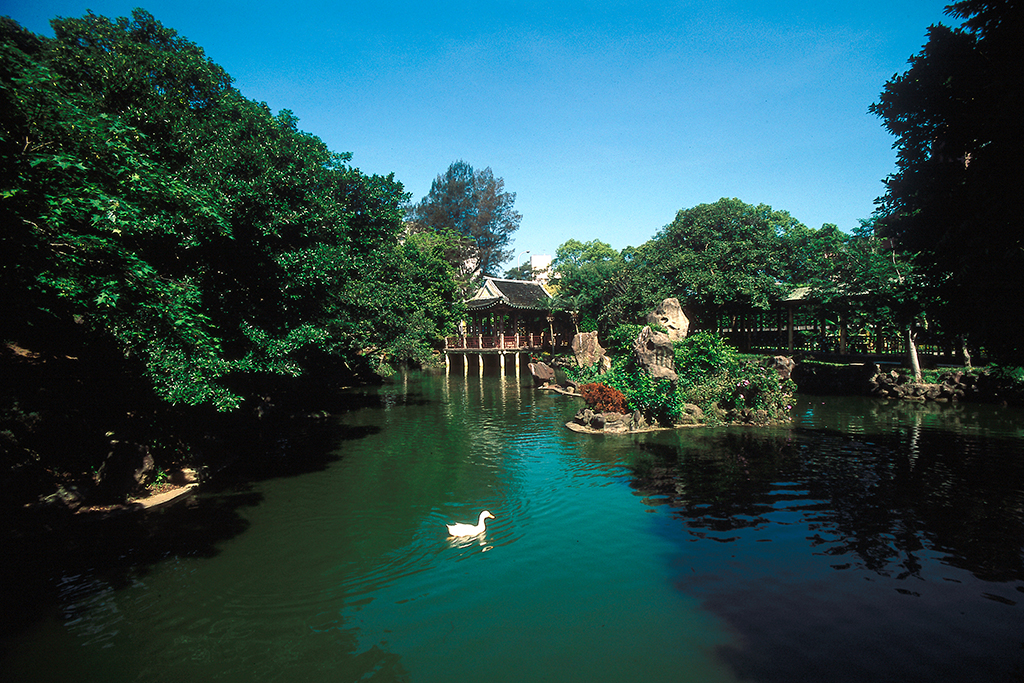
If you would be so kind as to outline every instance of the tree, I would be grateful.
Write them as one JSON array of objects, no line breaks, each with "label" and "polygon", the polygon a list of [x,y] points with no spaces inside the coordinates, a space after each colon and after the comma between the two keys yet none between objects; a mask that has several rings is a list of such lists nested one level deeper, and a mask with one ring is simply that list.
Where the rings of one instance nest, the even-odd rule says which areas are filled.
[{"label": "tree", "polygon": [[476,172],[470,164],[460,160],[451,164],[446,173],[437,177],[432,184],[430,192],[417,204],[408,208],[408,217],[414,224],[434,230],[449,228],[472,241],[474,246],[468,258],[452,263],[458,270],[474,277],[481,275],[495,275],[500,265],[512,256],[512,250],[508,246],[521,221],[521,215],[514,210],[515,193],[504,192],[504,180],[495,177],[489,167]]},{"label": "tree", "polygon": [[585,243],[572,239],[559,246],[551,266],[553,286],[557,288],[559,298],[565,302],[565,306],[572,314],[574,324],[578,322],[578,328],[588,332],[598,330],[598,320],[612,294],[610,285],[615,275],[625,264],[622,254],[614,250],[609,244],[596,240]]},{"label": "tree", "polygon": [[327,362],[360,371],[427,354],[434,340],[452,326],[459,296],[440,251],[403,242],[402,207],[408,197],[393,176],[368,176],[349,165],[350,155],[331,152],[317,137],[298,131],[295,115],[249,101],[231,86],[231,78],[196,46],[139,9],[130,18],[108,19],[90,13],[80,19],[55,19],[53,40],[37,37],[6,19],[0,25],[0,162],[3,166],[0,245],[1,331],[5,340],[18,340],[61,357],[98,358],[121,357],[124,371],[167,402],[233,409],[282,377],[307,376]]},{"label": "tree", "polygon": [[536,279],[537,271],[534,270],[529,262],[524,262],[523,264],[507,269],[503,276],[505,279],[525,281],[532,281]]},{"label": "tree", "polygon": [[1024,193],[1024,140],[1019,133],[1024,104],[1024,8],[1018,3],[995,0],[971,0],[948,5],[946,14],[965,20],[959,29],[937,24],[928,28],[928,43],[911,60],[906,73],[894,75],[870,109],[896,138],[897,171],[886,180],[886,194],[880,199],[881,229],[899,242],[902,249],[918,254],[914,259],[941,302],[933,312],[948,333],[969,334],[973,340],[998,357],[1018,360],[1024,356],[1024,305],[1019,293],[1024,290],[1024,240],[1018,200]]},{"label": "tree", "polygon": [[819,301],[827,310],[839,313],[848,322],[857,322],[874,327],[877,333],[890,332],[902,336],[907,348],[908,359],[916,381],[921,381],[922,374],[916,348],[918,330],[927,325],[926,311],[931,293],[909,254],[894,249],[891,241],[878,236],[877,216],[861,222],[851,235],[842,233],[833,225],[825,225],[821,231],[809,233],[806,252],[814,265],[810,276],[803,283],[811,288],[809,299]]},{"label": "tree", "polygon": [[727,308],[740,309],[758,308],[765,309],[791,291],[795,279],[794,248],[796,237],[806,234],[807,229],[784,211],[777,211],[766,205],[751,206],[736,199],[723,199],[711,204],[703,204],[679,211],[674,221],[657,233],[654,238],[629,254],[629,260],[614,282],[616,293],[607,312],[613,322],[629,322],[644,315],[665,298],[676,297],[687,304],[712,312]]}]

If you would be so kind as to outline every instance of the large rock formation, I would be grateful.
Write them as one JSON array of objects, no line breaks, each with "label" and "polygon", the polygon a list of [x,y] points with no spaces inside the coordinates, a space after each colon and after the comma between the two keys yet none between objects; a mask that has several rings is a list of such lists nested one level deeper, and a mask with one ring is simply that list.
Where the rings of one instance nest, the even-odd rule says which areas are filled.
[{"label": "large rock formation", "polygon": [[771,361],[769,366],[776,370],[779,376],[780,380],[785,380],[790,379],[796,364],[793,358],[785,356],[774,356]]},{"label": "large rock formation", "polygon": [[677,381],[677,375],[674,369],[674,355],[672,343],[668,335],[660,332],[655,332],[647,325],[641,331],[634,343],[633,348],[638,364],[655,379],[664,378],[673,381]]},{"label": "large rock formation", "polygon": [[572,341],[572,350],[579,368],[586,368],[590,367],[606,358],[605,353],[605,349],[599,344],[597,332],[586,332],[575,335]]},{"label": "large rock formation", "polygon": [[667,298],[652,312],[647,317],[648,325],[660,325],[667,330],[670,341],[674,342],[684,339],[688,334],[689,322],[677,298]]},{"label": "large rock formation", "polygon": [[549,382],[555,378],[555,370],[544,363],[540,362],[530,363],[528,367],[535,380],[538,385]]}]

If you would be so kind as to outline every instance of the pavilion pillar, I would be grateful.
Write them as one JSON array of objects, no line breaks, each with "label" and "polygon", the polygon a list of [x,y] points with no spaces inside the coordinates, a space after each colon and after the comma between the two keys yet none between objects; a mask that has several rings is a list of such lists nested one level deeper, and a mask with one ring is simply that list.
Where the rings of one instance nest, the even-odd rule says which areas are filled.
[{"label": "pavilion pillar", "polygon": [[789,353],[792,354],[794,347],[794,308],[791,306],[787,306],[787,326],[788,348]]},{"label": "pavilion pillar", "polygon": [[839,334],[840,334],[839,341],[839,346],[840,354],[845,355],[847,351],[847,343],[848,339],[847,334],[847,322],[844,314],[840,313],[839,316],[839,323],[840,327]]}]

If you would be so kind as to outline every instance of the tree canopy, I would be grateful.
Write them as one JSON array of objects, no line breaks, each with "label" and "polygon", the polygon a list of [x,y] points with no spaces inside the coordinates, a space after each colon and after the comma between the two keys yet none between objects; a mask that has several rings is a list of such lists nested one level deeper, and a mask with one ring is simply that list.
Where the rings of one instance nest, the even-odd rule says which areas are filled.
[{"label": "tree canopy", "polygon": [[880,199],[881,231],[899,241],[902,249],[916,254],[915,260],[942,302],[933,312],[947,332],[970,335],[974,341],[1000,357],[1019,359],[1024,355],[1024,310],[1019,293],[1024,290],[1024,246],[1019,201],[1024,194],[1024,139],[1020,134],[1024,90],[1024,9],[1017,3],[995,0],[971,0],[948,5],[946,14],[963,20],[962,27],[930,26],[926,46],[911,58],[907,72],[894,75],[870,110],[882,119],[884,127],[896,137],[897,171],[886,180],[886,194]]},{"label": "tree canopy", "polygon": [[608,244],[598,240],[583,242],[571,239],[559,246],[551,266],[553,276],[552,283],[557,289],[559,299],[572,310],[577,312],[579,328],[584,331],[598,330],[599,317],[613,294],[611,286],[614,277],[625,264],[624,257]]},{"label": "tree canopy", "polygon": [[508,246],[523,217],[514,210],[515,193],[505,192],[503,179],[495,177],[490,167],[477,171],[469,164],[460,160],[451,164],[446,172],[435,179],[427,196],[408,209],[408,218],[419,229],[426,228],[434,230],[450,229],[472,241],[472,246],[469,254],[459,254],[460,260],[453,262],[452,266],[473,277],[484,275],[496,275],[500,266],[512,256],[512,250]]},{"label": "tree canopy", "polygon": [[404,238],[401,207],[408,197],[393,176],[367,176],[349,164],[350,155],[331,152],[319,139],[298,129],[295,115],[247,100],[232,86],[230,77],[196,46],[139,9],[129,18],[110,19],[95,15],[54,20],[52,40],[31,34],[7,18],[0,26],[0,162],[3,166],[0,249],[1,321],[3,339],[59,355],[82,356],[111,347],[166,401],[231,409],[258,390],[263,377],[296,376],[329,362],[356,372],[429,353],[432,340],[450,328],[459,312],[458,292],[438,245]]},{"label": "tree canopy", "polygon": [[784,211],[777,211],[766,205],[749,205],[737,199],[723,199],[711,204],[703,204],[679,211],[673,222],[666,226],[649,241],[630,253],[627,262],[614,283],[616,293],[607,314],[624,322],[641,316],[667,297],[675,297],[693,306],[711,309],[727,306],[765,308],[791,291],[795,280],[799,278],[795,245],[809,230]]}]

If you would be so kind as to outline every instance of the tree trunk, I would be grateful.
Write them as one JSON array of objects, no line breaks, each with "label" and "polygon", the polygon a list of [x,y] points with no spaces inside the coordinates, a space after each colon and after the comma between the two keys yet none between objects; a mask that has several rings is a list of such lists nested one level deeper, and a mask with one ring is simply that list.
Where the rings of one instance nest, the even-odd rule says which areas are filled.
[{"label": "tree trunk", "polygon": [[913,331],[912,326],[906,327],[906,335],[907,351],[909,360],[914,377],[914,381],[919,383],[923,381],[923,378],[921,370],[915,341],[916,335]]},{"label": "tree trunk", "polygon": [[961,336],[959,339],[962,364],[969,369],[973,368],[970,354],[968,349],[966,336]]}]

